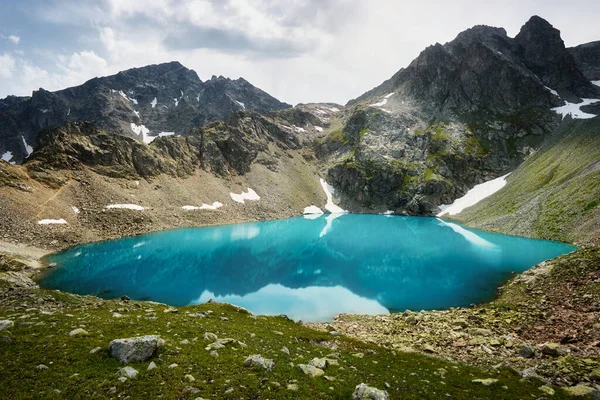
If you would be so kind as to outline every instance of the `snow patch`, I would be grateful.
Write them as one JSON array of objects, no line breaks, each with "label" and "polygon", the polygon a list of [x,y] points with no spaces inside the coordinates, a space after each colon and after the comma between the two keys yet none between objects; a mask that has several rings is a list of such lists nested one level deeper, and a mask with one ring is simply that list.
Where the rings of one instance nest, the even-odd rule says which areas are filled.
[{"label": "snow patch", "polygon": [[324,213],[319,207],[312,205],[310,205],[303,210],[303,214],[315,214],[319,215]]},{"label": "snow patch", "polygon": [[223,206],[223,204],[217,201],[215,202],[214,202],[210,205],[203,203],[201,207],[186,205],[181,208],[187,211],[198,210],[208,209],[206,210],[215,210]]},{"label": "snow patch", "polygon": [[134,114],[139,118],[140,118],[140,114],[139,111],[133,110]]},{"label": "snow patch", "polygon": [[439,205],[441,212],[437,214],[437,218],[446,214],[455,215],[461,212],[465,209],[474,205],[503,188],[507,184],[506,179],[510,174],[510,173],[501,177],[476,185],[462,197],[457,199],[451,205]]},{"label": "snow patch", "polygon": [[570,103],[565,100],[565,105],[558,107],[550,109],[563,116],[563,118],[570,114],[574,119],[589,119],[597,116],[593,114],[586,113],[580,110],[581,107],[595,103],[600,101],[600,99],[587,99],[583,98],[581,103]]},{"label": "snow patch", "polygon": [[1,160],[8,162],[10,162],[12,160],[13,156],[12,152],[8,151],[1,155]]},{"label": "snow patch", "polygon": [[558,97],[560,97],[560,96],[557,91],[546,86],[543,86],[548,90],[554,95]]},{"label": "snow patch", "polygon": [[41,225],[61,224],[67,224],[67,222],[63,219],[45,219],[38,221],[38,224]]},{"label": "snow patch", "polygon": [[157,99],[156,97],[152,100],[151,104],[150,102],[152,108],[155,108],[157,104]]},{"label": "snow patch", "polygon": [[246,199],[247,200],[256,201],[260,200],[260,196],[252,189],[248,188],[247,192],[243,192],[240,194],[230,193],[232,200],[236,201],[236,202],[244,204]]},{"label": "snow patch", "polygon": [[333,203],[333,194],[335,190],[332,186],[327,183],[324,179],[320,178],[320,182],[323,189],[325,193],[327,198],[327,202],[325,208],[328,211],[333,214],[344,213],[349,212],[345,210],[338,206]]},{"label": "snow patch", "polygon": [[241,106],[244,111],[246,108],[244,103],[239,101],[235,100],[236,103]]},{"label": "snow patch", "polygon": [[125,209],[141,211],[145,210],[145,207],[133,204],[112,204],[105,207],[107,209]]},{"label": "snow patch", "polygon": [[323,128],[319,126],[316,126],[314,127],[316,131],[321,132],[324,130]]},{"label": "snow patch", "polygon": [[336,107],[331,107],[333,108],[327,108],[332,112],[339,112],[340,110]]},{"label": "snow patch", "polygon": [[72,210],[74,214],[79,214],[80,212],[80,211],[77,207],[73,206],[72,205]]},{"label": "snow patch", "polygon": [[67,112],[66,116],[69,116],[71,112],[71,110],[72,109],[68,108],[68,112]]},{"label": "snow patch", "polygon": [[138,104],[138,101],[136,99],[132,98],[131,98],[125,94],[122,90],[119,90],[118,92],[115,90],[110,90],[114,93],[117,92],[120,96],[136,105]]},{"label": "snow patch", "polygon": [[294,130],[297,132],[305,132],[305,129],[301,127],[295,126],[294,124]]},{"label": "snow patch", "polygon": [[136,125],[135,123],[131,123],[130,126],[132,131],[137,135],[142,135],[142,139],[144,143],[148,144],[152,142],[157,136],[153,136],[149,135],[150,131],[149,129],[144,126],[146,125]]},{"label": "snow patch", "polygon": [[179,103],[179,99],[178,98],[174,98],[175,107],[177,107]]},{"label": "snow patch", "polygon": [[591,81],[591,83],[595,85],[600,86],[600,80],[596,80],[598,81]]},{"label": "snow patch", "polygon": [[29,157],[33,152],[33,148],[30,146],[28,144],[25,139],[23,135],[21,135],[22,141],[24,145],[26,153],[26,157]]}]

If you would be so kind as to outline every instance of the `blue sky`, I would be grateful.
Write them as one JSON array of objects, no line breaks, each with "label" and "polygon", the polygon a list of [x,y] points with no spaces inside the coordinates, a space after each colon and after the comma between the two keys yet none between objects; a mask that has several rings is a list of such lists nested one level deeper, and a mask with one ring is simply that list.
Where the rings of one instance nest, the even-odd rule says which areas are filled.
[{"label": "blue sky", "polygon": [[588,0],[571,1],[537,0],[440,1],[366,0],[69,0],[0,0],[0,98],[10,94],[27,95],[39,87],[55,90],[80,84],[93,77],[112,74],[124,69],[155,63],[177,60],[196,71],[204,81],[214,74],[235,78],[242,77],[287,103],[319,101],[345,102],[382,82],[413,59],[429,44],[450,42],[460,31],[477,24],[503,26],[513,37],[532,14],[540,15],[560,30],[567,47],[600,39],[600,2]]}]

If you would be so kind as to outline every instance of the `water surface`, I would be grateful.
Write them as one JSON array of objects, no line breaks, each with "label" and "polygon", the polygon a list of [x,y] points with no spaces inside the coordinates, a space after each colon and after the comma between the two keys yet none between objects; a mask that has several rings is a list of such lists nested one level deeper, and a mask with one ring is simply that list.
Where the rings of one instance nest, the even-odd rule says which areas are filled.
[{"label": "water surface", "polygon": [[326,320],[341,312],[375,314],[406,310],[437,309],[468,305],[493,298],[497,287],[514,272],[521,272],[540,262],[574,250],[573,246],[555,242],[515,237],[468,229],[460,225],[432,218],[347,214],[230,225],[201,228],[180,229],[78,246],[49,257],[48,261],[59,265],[38,278],[41,286],[81,294],[93,294],[107,299],[126,295],[133,299],[158,301],[177,306],[201,303],[212,298],[241,306],[260,314],[286,314],[295,319]]}]

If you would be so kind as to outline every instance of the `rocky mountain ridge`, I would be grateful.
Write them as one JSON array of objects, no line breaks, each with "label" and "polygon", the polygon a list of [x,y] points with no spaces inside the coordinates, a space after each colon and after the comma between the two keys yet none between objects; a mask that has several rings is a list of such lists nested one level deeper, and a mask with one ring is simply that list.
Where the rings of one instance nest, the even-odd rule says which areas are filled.
[{"label": "rocky mountain ridge", "polygon": [[[344,115],[327,134],[320,149],[323,156],[329,159],[328,180],[340,189],[347,207],[366,210],[391,210],[397,213],[420,214],[434,214],[440,204],[448,204],[478,183],[510,172],[558,130],[562,117],[553,109],[581,102],[581,98],[600,99],[600,88],[589,81],[577,67],[575,59],[565,47],[558,31],[542,18],[534,16],[523,27],[515,38],[508,37],[504,29],[484,26],[477,26],[459,34],[453,41],[428,47],[409,66],[398,71],[392,78],[347,104]],[[599,112],[592,106],[584,110],[592,114]]]},{"label": "rocky mountain ridge", "polygon": [[91,79],[82,85],[54,92],[41,89],[33,92],[31,97],[10,97],[0,100],[0,154],[11,153],[10,161],[20,163],[32,152],[38,132],[43,129],[50,128],[74,121],[88,121],[103,129],[140,140],[148,143],[156,137],[170,135],[188,135],[191,130],[211,122],[225,119],[235,111],[245,109],[266,113],[291,107],[252,85],[242,78],[235,80],[215,76],[203,83],[194,71],[186,68],[177,61],[123,71],[113,76]]}]

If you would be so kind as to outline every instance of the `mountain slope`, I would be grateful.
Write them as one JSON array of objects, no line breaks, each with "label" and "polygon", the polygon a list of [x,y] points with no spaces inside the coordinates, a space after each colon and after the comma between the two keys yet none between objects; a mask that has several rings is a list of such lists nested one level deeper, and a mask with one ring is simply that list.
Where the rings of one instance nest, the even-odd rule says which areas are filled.
[{"label": "mountain slope", "polygon": [[20,162],[30,154],[38,132],[42,129],[61,125],[73,121],[89,121],[103,129],[148,142],[160,134],[188,135],[191,129],[199,127],[209,122],[225,119],[235,111],[248,109],[264,113],[292,107],[281,102],[242,79],[234,80],[216,76],[203,83],[194,71],[186,68],[177,61],[127,70],[111,76],[93,79],[79,86],[54,92],[42,90],[34,91],[31,97],[9,97],[0,101],[0,154],[12,153],[11,161]]},{"label": "mountain slope", "polygon": [[[558,129],[561,118],[552,108],[581,101],[580,97],[600,99],[600,88],[589,82],[577,68],[574,58],[565,47],[558,31],[540,17],[531,17],[515,38],[508,37],[504,29],[484,26],[478,26],[461,33],[451,42],[428,47],[407,67],[382,84],[347,104],[346,109],[322,139],[319,154],[328,162],[330,182],[340,189],[346,208],[415,214],[433,214],[439,205],[462,195],[475,184],[511,171]],[[600,112],[595,105],[584,110],[592,114]]]},{"label": "mountain slope", "polygon": [[571,120],[565,123],[558,136],[529,158],[508,178],[508,183],[502,190],[452,218],[473,227],[517,235],[551,239],[569,242],[600,244],[600,116],[592,119],[582,120]]}]

